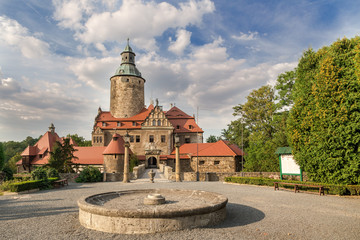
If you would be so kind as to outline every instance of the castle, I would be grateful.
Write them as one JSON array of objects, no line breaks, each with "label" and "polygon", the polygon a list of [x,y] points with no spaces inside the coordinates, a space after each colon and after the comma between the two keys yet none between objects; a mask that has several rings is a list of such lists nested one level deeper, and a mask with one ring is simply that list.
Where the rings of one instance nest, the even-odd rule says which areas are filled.
[{"label": "castle", "polygon": [[[130,148],[130,153],[137,156],[140,164],[144,164],[146,168],[157,167],[161,164],[175,168],[175,136],[179,139],[180,147],[180,161],[182,172],[238,172],[241,168],[241,157],[245,154],[237,146],[222,140],[215,143],[203,143],[203,131],[197,124],[194,117],[187,114],[174,105],[166,112],[157,100],[146,107],[144,103],[144,86],[146,81],[142,76],[135,63],[135,54],[130,46],[128,41],[124,50],[121,54],[121,64],[110,79],[111,84],[110,91],[110,111],[104,111],[99,107],[92,130],[92,147],[79,147],[74,145],[76,150],[73,162],[77,167],[91,165],[99,167],[105,174],[112,174],[117,173],[119,177],[114,180],[120,180],[124,162],[124,139],[125,135],[129,138]],[[32,166],[47,164],[53,143],[61,140],[55,131],[53,124],[34,146],[29,146],[22,154],[22,159],[17,163],[19,171],[31,171]]]},{"label": "castle", "polygon": [[126,133],[130,135],[130,150],[139,157],[141,162],[147,167],[152,166],[157,167],[159,163],[167,161],[167,155],[170,155],[174,147],[174,135],[177,134],[180,140],[180,144],[189,143],[201,143],[203,138],[203,130],[196,123],[194,117],[190,116],[174,106],[168,111],[164,111],[162,105],[160,107],[157,99],[155,105],[152,102],[147,108],[144,104],[144,89],[145,81],[135,64],[135,54],[127,41],[125,49],[121,54],[121,63],[114,75],[110,79],[111,84],[110,91],[110,112],[104,111],[99,108],[95,121],[92,134],[92,146],[107,146],[110,142],[115,132],[123,137]]}]

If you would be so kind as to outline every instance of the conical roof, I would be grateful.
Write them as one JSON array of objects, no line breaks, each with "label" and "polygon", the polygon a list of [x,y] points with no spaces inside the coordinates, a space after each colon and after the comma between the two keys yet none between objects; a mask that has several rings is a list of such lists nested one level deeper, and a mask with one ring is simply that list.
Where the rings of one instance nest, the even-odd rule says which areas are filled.
[{"label": "conical roof", "polygon": [[[115,133],[111,141],[104,151],[103,154],[104,155],[108,155],[115,154],[117,155],[122,154],[122,156],[125,152],[125,148],[124,146],[125,142],[122,137],[118,134]],[[129,148],[129,153],[132,154],[131,150]]]}]

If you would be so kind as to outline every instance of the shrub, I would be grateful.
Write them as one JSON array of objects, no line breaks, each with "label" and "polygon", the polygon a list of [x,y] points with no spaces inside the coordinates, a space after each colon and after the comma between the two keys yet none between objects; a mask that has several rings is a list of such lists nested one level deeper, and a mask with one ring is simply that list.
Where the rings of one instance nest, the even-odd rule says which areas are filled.
[{"label": "shrub", "polygon": [[59,172],[54,168],[48,168],[46,172],[47,173],[47,177],[50,178],[59,178],[60,176],[59,177]]},{"label": "shrub", "polygon": [[129,167],[130,172],[132,172],[134,167],[138,165],[139,161],[137,155],[133,154],[130,156],[130,160]]},{"label": "shrub", "polygon": [[6,174],[5,175],[4,181],[8,181],[13,179],[13,173],[12,169],[6,166],[5,166],[2,171]]},{"label": "shrub", "polygon": [[[288,180],[279,180],[262,178],[248,177],[226,177],[224,182],[230,182],[244,184],[261,185],[270,186],[274,186],[274,182],[279,182],[280,187],[281,186],[281,182],[288,183],[308,184],[311,185],[322,185],[328,194],[341,195],[360,195],[360,185],[346,185],[332,184],[328,184],[313,182],[290,181]],[[306,191],[317,191],[316,189],[309,187],[303,186],[299,186],[299,189]],[[287,188],[295,188],[292,186],[286,185],[282,185],[282,187]]]},{"label": "shrub", "polygon": [[33,180],[29,181],[25,181],[21,182],[10,183],[9,188],[10,191],[13,192],[19,192],[34,189],[43,187],[42,186],[42,180]]},{"label": "shrub", "polygon": [[98,168],[93,167],[89,166],[90,167],[85,167],[80,173],[78,177],[77,177],[75,181],[78,182],[101,182],[102,180],[102,174]]},{"label": "shrub", "polygon": [[36,168],[33,172],[32,170],[31,177],[32,175],[32,180],[46,180],[47,178],[47,173],[45,169],[41,167],[38,168]]}]

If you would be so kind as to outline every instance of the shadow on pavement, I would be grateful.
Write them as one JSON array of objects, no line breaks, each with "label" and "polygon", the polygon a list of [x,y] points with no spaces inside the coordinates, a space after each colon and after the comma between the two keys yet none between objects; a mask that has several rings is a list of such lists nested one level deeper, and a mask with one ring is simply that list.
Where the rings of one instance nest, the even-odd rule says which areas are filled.
[{"label": "shadow on pavement", "polygon": [[227,216],[224,222],[216,226],[210,227],[213,228],[221,228],[234,227],[247,225],[253,223],[260,221],[265,218],[265,214],[261,211],[252,207],[251,207],[244,205],[232,203],[228,203],[226,209],[227,207]]}]

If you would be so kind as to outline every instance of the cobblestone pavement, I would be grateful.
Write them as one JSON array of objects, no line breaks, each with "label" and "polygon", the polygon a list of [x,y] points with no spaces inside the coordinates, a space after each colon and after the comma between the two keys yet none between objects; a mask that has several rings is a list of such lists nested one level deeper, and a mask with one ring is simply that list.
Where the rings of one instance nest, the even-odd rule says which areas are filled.
[{"label": "cobblestone pavement", "polygon": [[[67,186],[62,188],[37,192],[29,194],[0,196],[0,239],[148,239],[219,239],[223,240],[228,239],[360,239],[360,198],[331,196],[323,196],[307,193],[296,193],[283,190],[275,192],[273,188],[244,185],[226,184],[219,182],[161,182],[160,178],[152,184],[146,181],[133,181],[129,183],[116,182],[110,183],[89,183],[85,184],[71,183]],[[78,223],[78,213],[77,200],[81,197],[103,192],[134,189],[148,189],[150,188],[169,188],[202,190],[216,192],[227,196],[229,200],[227,207],[227,217],[224,222],[214,227],[202,228],[164,233],[141,235],[133,235],[111,234],[86,229]]]}]

